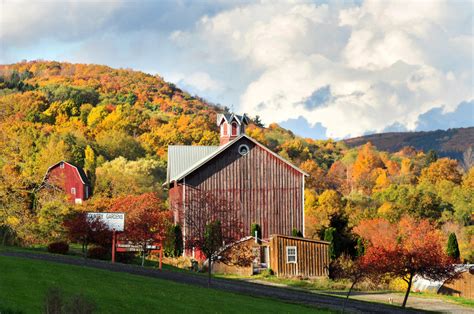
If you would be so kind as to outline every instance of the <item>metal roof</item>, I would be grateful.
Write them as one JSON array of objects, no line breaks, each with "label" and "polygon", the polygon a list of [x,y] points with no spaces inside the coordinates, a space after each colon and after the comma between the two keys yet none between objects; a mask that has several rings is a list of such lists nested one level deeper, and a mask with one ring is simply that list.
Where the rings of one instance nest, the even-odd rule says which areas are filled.
[{"label": "metal roof", "polygon": [[[169,146],[168,153],[168,160],[167,183],[169,183],[175,180],[179,180],[191,173],[232,145],[234,143],[245,137],[294,169],[306,176],[310,176],[308,174],[288,161],[247,135],[243,134],[222,146]],[[204,147],[205,149],[201,150],[195,149]],[[177,150],[176,147],[180,147]]]},{"label": "metal roof", "polygon": [[226,113],[222,114],[218,114],[217,117],[217,125],[220,126],[220,123],[221,125],[223,119],[229,123],[233,122],[232,121],[232,120],[236,120],[241,126],[243,124],[241,123],[249,124],[249,120],[246,114],[241,115],[237,115],[232,113]]},{"label": "metal roof", "polygon": [[221,147],[217,146],[190,146],[176,145],[168,146],[168,158],[167,179],[167,183],[177,179],[181,173],[188,169],[199,161],[205,158],[210,155],[216,151]]}]

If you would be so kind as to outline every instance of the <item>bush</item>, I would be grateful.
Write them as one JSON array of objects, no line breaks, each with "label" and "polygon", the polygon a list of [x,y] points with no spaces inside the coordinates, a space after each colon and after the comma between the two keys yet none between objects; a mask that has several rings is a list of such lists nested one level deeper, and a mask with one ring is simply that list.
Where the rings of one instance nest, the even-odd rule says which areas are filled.
[{"label": "bush", "polygon": [[177,225],[170,226],[170,227],[167,233],[166,239],[163,245],[164,245],[164,252],[165,256],[170,257],[178,257],[182,255],[183,251],[183,242],[182,231],[180,225],[176,224]]},{"label": "bush", "polygon": [[128,264],[132,262],[135,257],[135,253],[133,252],[124,252],[122,253],[116,253],[116,261],[122,263]]},{"label": "bush", "polygon": [[47,250],[49,251],[47,252],[58,254],[67,254],[69,250],[69,245],[67,242],[63,241],[57,241],[59,242],[54,242],[49,244]]},{"label": "bush", "polygon": [[88,258],[103,260],[108,260],[110,257],[109,252],[106,248],[100,247],[91,247],[93,248],[89,248],[87,255]]}]

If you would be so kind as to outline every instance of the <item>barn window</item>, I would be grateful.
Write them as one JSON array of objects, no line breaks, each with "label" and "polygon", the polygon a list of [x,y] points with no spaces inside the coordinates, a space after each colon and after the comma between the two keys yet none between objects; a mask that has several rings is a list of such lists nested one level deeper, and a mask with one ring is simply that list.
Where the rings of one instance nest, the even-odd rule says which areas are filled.
[{"label": "barn window", "polygon": [[64,167],[64,163],[60,163],[60,168],[63,169]]},{"label": "barn window", "polygon": [[243,155],[242,156],[247,154],[249,151],[249,147],[247,145],[243,144],[239,146],[238,150],[239,154]]},{"label": "barn window", "polygon": [[233,136],[237,135],[237,127],[238,127],[236,122],[232,122],[231,127],[232,125],[232,129],[231,134]]},{"label": "barn window", "polygon": [[297,263],[297,250],[296,246],[288,246],[286,247],[287,263]]},{"label": "barn window", "polygon": [[71,188],[71,194],[75,195],[76,193],[76,188]]}]

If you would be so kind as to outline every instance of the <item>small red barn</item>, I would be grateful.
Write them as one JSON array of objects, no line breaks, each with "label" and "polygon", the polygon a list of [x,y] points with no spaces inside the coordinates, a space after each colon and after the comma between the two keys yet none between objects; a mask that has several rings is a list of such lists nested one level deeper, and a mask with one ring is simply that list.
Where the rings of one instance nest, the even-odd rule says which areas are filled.
[{"label": "small red barn", "polygon": [[[238,214],[246,235],[250,235],[251,224],[256,223],[261,226],[263,239],[268,239],[272,234],[291,235],[294,228],[304,233],[304,181],[307,174],[289,162],[245,134],[245,127],[249,122],[247,117],[231,114],[220,114],[217,119],[221,137],[220,146],[168,146],[168,160],[167,183],[169,187],[169,203],[175,214],[175,223],[182,224],[184,237],[192,232],[185,224],[183,218],[193,212],[193,199],[196,195],[195,191],[212,192],[229,202]],[[186,248],[185,252],[191,250],[191,248]]]},{"label": "small red barn", "polygon": [[41,188],[48,188],[60,189],[67,195],[70,202],[77,204],[82,204],[82,202],[90,197],[91,189],[90,184],[85,173],[82,168],[73,165],[65,161],[61,161],[49,167],[45,175]]}]

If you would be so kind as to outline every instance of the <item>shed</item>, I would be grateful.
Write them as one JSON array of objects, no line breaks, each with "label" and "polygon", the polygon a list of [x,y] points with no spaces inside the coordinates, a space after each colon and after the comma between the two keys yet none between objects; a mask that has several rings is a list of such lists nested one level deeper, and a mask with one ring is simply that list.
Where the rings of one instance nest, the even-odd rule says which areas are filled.
[{"label": "shed", "polygon": [[280,235],[272,235],[270,239],[269,260],[270,267],[277,276],[288,277],[298,276],[309,277],[324,277],[328,276],[328,267],[330,262],[329,253],[329,248],[330,242],[290,236]]},{"label": "shed", "polygon": [[464,265],[456,265],[456,272],[460,274],[455,278],[450,280],[436,281],[425,279],[419,276],[415,276],[414,281],[412,288],[413,291],[428,291],[439,294],[456,296],[465,298],[474,299],[474,264],[468,264]]}]

